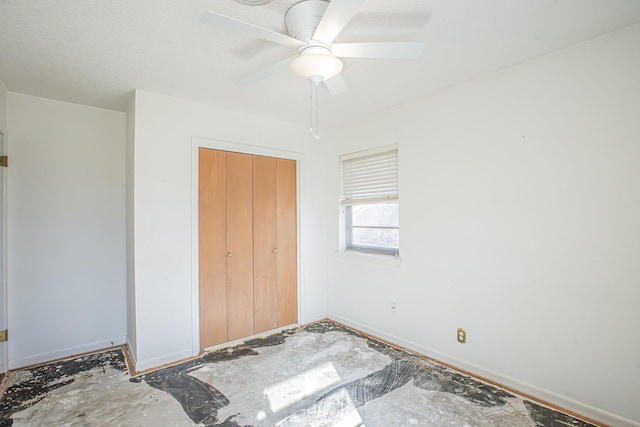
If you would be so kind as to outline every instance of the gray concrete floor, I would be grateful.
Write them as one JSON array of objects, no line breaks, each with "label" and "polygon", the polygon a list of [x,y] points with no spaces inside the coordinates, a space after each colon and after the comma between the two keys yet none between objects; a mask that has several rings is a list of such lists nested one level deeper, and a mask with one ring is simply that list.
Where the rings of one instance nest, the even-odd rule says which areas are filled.
[{"label": "gray concrete floor", "polygon": [[258,426],[329,426],[352,427],[424,426],[587,427],[592,425],[547,408],[419,357],[396,349],[330,322],[320,323],[248,341],[242,345],[206,354],[198,359],[132,379],[128,374],[122,354],[119,350],[93,354],[36,368],[14,371],[9,374],[0,402],[0,426]]}]

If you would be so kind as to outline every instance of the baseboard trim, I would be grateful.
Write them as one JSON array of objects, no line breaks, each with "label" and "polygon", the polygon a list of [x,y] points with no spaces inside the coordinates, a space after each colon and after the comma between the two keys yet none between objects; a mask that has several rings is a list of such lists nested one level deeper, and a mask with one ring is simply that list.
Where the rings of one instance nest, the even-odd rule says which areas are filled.
[{"label": "baseboard trim", "polygon": [[473,377],[519,395],[543,405],[591,423],[605,427],[609,426],[624,427],[640,427],[640,422],[635,421],[547,390],[461,360],[384,331],[336,314],[330,313],[327,318],[343,324],[349,328],[356,329],[373,338],[381,340],[395,346],[399,346],[426,357],[438,363],[469,375]]},{"label": "baseboard trim", "polygon": [[127,336],[126,343],[122,346],[125,359],[129,372],[130,376],[134,376],[136,372],[136,365],[137,363],[135,354],[131,350],[132,347],[129,340]]},{"label": "baseboard trim", "polygon": [[140,375],[140,373],[156,370],[157,368],[176,364],[182,361],[190,359],[196,356],[192,354],[192,349],[190,348],[159,357],[142,361],[138,360],[135,364],[135,375]]},{"label": "baseboard trim", "polygon": [[300,325],[304,325],[305,326],[309,324],[315,323],[322,320],[327,319],[326,314],[318,314],[314,315],[308,316],[300,319]]},{"label": "baseboard trim", "polygon": [[9,370],[19,369],[36,365],[40,365],[54,361],[58,359],[66,359],[89,353],[91,353],[109,348],[120,346],[125,343],[125,337],[120,337],[112,339],[100,341],[84,345],[67,348],[55,351],[7,361]]}]

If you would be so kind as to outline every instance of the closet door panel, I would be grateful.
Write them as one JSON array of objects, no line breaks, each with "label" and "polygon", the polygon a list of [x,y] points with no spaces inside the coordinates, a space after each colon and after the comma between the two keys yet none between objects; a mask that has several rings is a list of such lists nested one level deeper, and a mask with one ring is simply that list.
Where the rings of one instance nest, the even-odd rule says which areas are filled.
[{"label": "closet door panel", "polygon": [[294,324],[298,322],[297,265],[297,236],[296,177],[296,162],[293,160],[277,159],[277,241],[278,245],[277,262],[277,281],[278,327]]},{"label": "closet door panel", "polygon": [[227,229],[226,216],[226,153],[218,151],[200,148],[199,153],[199,295],[200,319],[200,347],[204,348],[228,341],[227,335],[226,238]]},{"label": "closet door panel", "polygon": [[227,157],[227,314],[227,322],[228,340],[234,340],[254,334],[253,299],[253,244],[252,169],[253,163],[251,155],[240,154],[228,152]]},{"label": "closet door panel", "polygon": [[253,165],[253,205],[254,259],[254,334],[277,328],[278,323],[277,292],[277,258],[278,254],[277,241],[277,199],[276,195],[277,173],[277,159],[268,157],[254,156]]}]

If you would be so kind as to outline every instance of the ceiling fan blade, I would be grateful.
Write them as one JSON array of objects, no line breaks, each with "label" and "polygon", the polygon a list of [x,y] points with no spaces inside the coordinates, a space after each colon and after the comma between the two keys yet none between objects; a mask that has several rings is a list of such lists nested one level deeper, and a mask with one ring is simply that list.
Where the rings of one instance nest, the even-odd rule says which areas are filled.
[{"label": "ceiling fan blade", "polygon": [[312,38],[325,44],[330,45],[342,31],[361,7],[367,0],[331,0]]},{"label": "ceiling fan blade", "polygon": [[370,43],[337,43],[332,45],[331,49],[334,55],[338,57],[365,58],[394,59],[417,59],[424,49],[425,43],[421,42],[374,42]]},{"label": "ceiling fan blade", "polygon": [[209,10],[201,19],[206,23],[218,27],[223,27],[230,30],[250,35],[268,41],[289,47],[296,48],[305,44],[304,42],[280,33],[226,16]]},{"label": "ceiling fan blade", "polygon": [[239,82],[243,85],[250,85],[269,77],[284,69],[288,69],[290,61],[297,56],[293,56],[285,59],[274,64],[244,79]]},{"label": "ceiling fan blade", "polygon": [[348,91],[348,88],[340,73],[337,75],[329,79],[324,81],[324,83],[329,92],[332,96],[336,96]]}]

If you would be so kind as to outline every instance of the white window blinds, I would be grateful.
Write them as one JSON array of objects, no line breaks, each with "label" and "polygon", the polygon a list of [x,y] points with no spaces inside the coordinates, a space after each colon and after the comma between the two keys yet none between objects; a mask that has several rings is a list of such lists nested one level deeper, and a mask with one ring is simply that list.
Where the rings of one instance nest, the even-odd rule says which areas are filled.
[{"label": "white window blinds", "polygon": [[369,203],[391,202],[398,200],[398,177],[397,146],[394,145],[347,155],[341,157],[342,163],[342,205],[351,205]]}]

